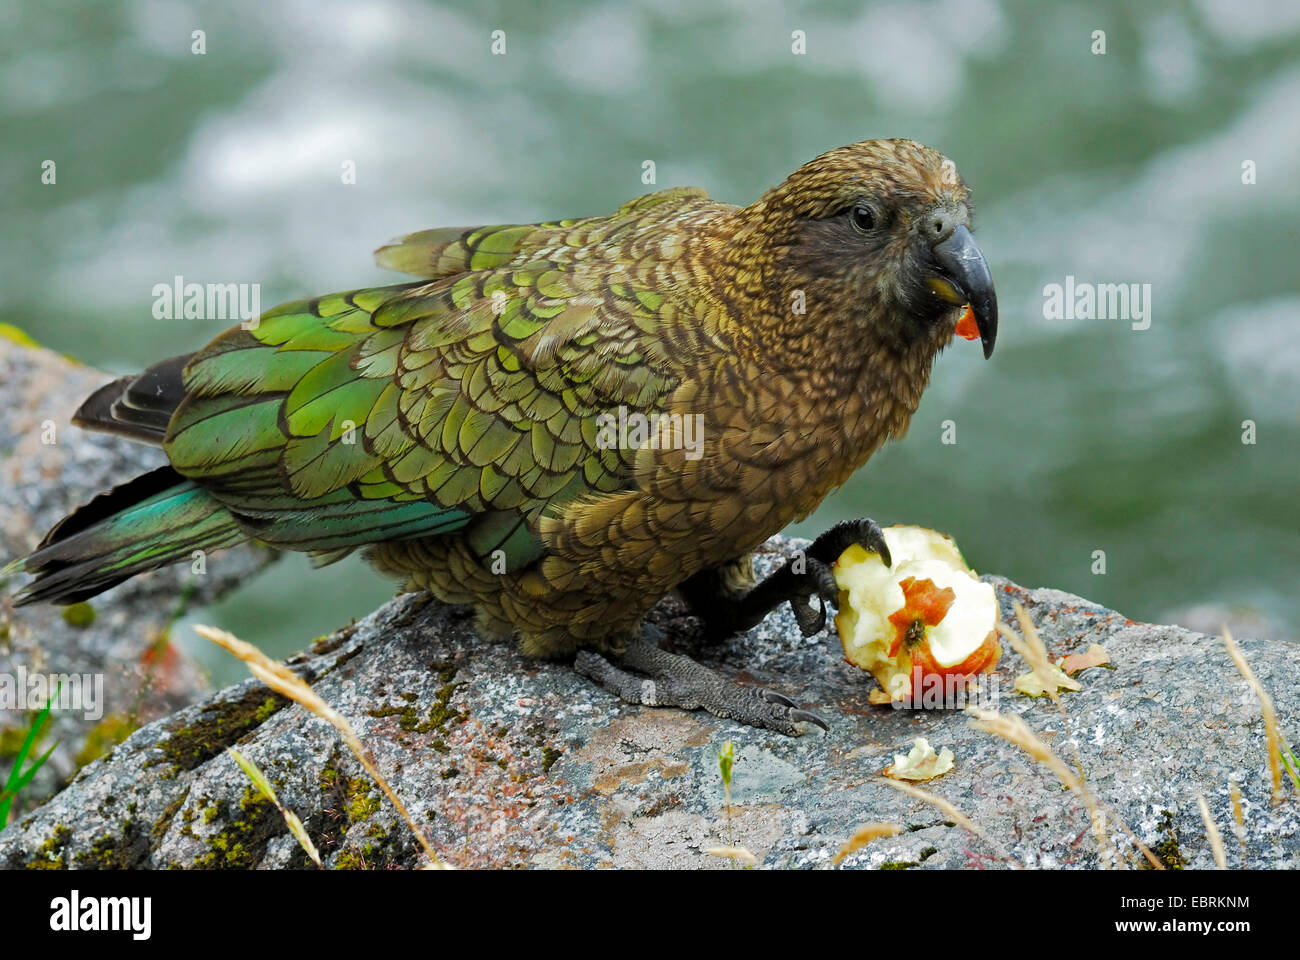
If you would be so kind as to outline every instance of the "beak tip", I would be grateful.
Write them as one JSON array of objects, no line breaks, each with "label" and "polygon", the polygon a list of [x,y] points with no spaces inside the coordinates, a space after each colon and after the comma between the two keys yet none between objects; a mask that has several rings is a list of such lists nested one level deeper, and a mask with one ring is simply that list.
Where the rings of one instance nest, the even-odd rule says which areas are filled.
[{"label": "beak tip", "polygon": [[985,359],[990,359],[993,354],[998,332],[998,313],[996,297],[990,286],[983,308],[977,316],[977,320]]},{"label": "beak tip", "polygon": [[998,307],[992,279],[986,262],[968,228],[961,224],[945,239],[932,248],[942,279],[957,289],[958,295],[963,296],[968,304],[977,326],[985,359],[992,358],[998,327]]}]

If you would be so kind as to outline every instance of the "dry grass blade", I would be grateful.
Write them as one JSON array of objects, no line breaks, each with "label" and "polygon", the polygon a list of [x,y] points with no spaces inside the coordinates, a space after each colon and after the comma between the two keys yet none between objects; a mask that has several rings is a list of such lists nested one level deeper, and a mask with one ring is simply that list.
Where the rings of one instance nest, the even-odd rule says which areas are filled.
[{"label": "dry grass blade", "polygon": [[1226,857],[1220,833],[1213,819],[1207,803],[1202,795],[1198,794],[1197,801],[1216,865],[1221,870],[1226,869]]},{"label": "dry grass blade", "polygon": [[899,824],[877,822],[865,824],[859,827],[833,858],[833,862],[836,866],[845,858],[863,847],[875,839],[897,835],[901,833],[903,828]]},{"label": "dry grass blade", "polygon": [[1259,682],[1252,669],[1234,640],[1230,631],[1225,624],[1223,631],[1223,641],[1226,649],[1235,666],[1259,699],[1264,722],[1270,771],[1272,782],[1272,796],[1274,804],[1281,803],[1282,795],[1281,746],[1276,713],[1272,700]]},{"label": "dry grass blade", "polygon": [[1234,830],[1241,849],[1241,869],[1249,869],[1248,865],[1245,824],[1241,793],[1235,782],[1230,780],[1229,786],[1234,824]]},{"label": "dry grass blade", "polygon": [[197,624],[194,629],[200,636],[217,644],[245,663],[250,672],[273,690],[294,701],[331,724],[339,733],[345,743],[402,816],[436,868],[447,868],[416,824],[403,803],[380,773],[362,742],[349,722],[326,703],[309,685],[280,662],[271,659],[256,647],[223,630]]},{"label": "dry grass blade", "polygon": [[1020,717],[1000,713],[996,711],[975,709],[971,711],[977,717],[970,722],[975,728],[999,737],[1019,747],[1040,763],[1048,767],[1067,788],[1083,797],[1091,794],[1086,789],[1082,779],[1063,762],[1054,752],[1035,735]]},{"label": "dry grass blade", "polygon": [[721,846],[706,849],[705,853],[711,856],[729,858],[733,860],[740,860],[755,866],[760,862],[755,855],[743,846]]},{"label": "dry grass blade", "polygon": [[1023,869],[1022,865],[1012,857],[982,829],[944,798],[906,782],[881,777],[879,782],[883,782],[896,789],[933,806],[941,811],[948,819],[984,841],[1001,859],[1017,869]]}]

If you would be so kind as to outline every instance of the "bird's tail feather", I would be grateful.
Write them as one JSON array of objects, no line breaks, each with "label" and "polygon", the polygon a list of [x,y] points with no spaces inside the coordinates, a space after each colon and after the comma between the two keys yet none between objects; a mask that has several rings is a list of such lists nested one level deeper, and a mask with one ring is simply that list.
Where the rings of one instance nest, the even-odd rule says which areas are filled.
[{"label": "bird's tail feather", "polygon": [[190,558],[194,550],[206,551],[231,546],[246,539],[229,512],[208,493],[169,467],[160,467],[93,499],[52,528],[34,552],[6,567],[3,573],[26,572],[37,577],[16,596],[17,606],[40,601],[68,604],[86,599],[138,574]]}]

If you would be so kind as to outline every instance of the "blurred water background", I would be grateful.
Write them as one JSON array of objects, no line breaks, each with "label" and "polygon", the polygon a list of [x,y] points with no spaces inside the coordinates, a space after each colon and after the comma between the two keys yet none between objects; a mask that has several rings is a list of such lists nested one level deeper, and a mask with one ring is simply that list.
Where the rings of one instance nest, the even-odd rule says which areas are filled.
[{"label": "blurred water background", "polygon": [[[0,322],[16,324],[44,344],[114,373],[197,348],[227,325],[219,320],[154,320],[152,287],[172,281],[260,283],[262,304],[401,279],[372,266],[370,250],[394,235],[428,226],[532,221],[604,213],[646,190],[691,183],[726,201],[747,203],[818,152],[867,137],[911,136],[951,156],[976,192],[978,239],[992,267],[1002,306],[1002,331],[992,363],[961,341],[943,356],[907,439],[885,450],[795,532],[812,535],[845,516],[925,524],[953,533],[975,568],[1079,593],[1139,619],[1193,618],[1196,604],[1271,620],[1292,633],[1300,622],[1297,431],[1300,372],[1300,6],[1292,0],[1061,4],[1011,0],[901,4],[672,0],[666,3],[421,3],[416,0],[169,3],[162,0],[0,3]],[[283,654],[377,605],[394,589],[353,559],[318,572],[291,557],[218,606],[195,614]],[[1043,288],[1070,275],[1083,282],[1151,284],[1151,328],[1137,332],[1127,320],[1046,320]],[[210,655],[215,680],[238,679],[243,669]],[[57,161],[57,185],[40,184],[41,162]],[[505,30],[506,55],[491,54],[492,30]],[[657,165],[655,188],[640,182],[645,159]],[[1256,423],[1257,443],[1242,444],[1243,420]],[[957,443],[940,442],[945,420],[956,422]],[[192,31],[202,29],[207,53],[192,54]],[[356,183],[342,184],[343,162],[355,161]],[[1257,183],[1242,184],[1243,162],[1255,163]],[[794,30],[806,35],[806,54],[792,53]],[[1106,54],[1093,53],[1095,30],[1105,30]],[[1105,550],[1106,573],[1094,573],[1096,551]]]}]

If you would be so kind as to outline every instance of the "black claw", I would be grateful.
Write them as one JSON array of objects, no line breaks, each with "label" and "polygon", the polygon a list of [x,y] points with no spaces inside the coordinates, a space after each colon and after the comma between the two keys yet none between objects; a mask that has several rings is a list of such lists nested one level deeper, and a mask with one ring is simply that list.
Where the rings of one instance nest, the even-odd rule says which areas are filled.
[{"label": "black claw", "polygon": [[819,607],[814,607],[807,597],[793,597],[789,602],[799,628],[804,637],[810,637],[821,631],[826,624],[826,611],[824,603]]},{"label": "black claw", "polygon": [[795,709],[790,712],[789,719],[793,722],[805,722],[814,724],[822,728],[824,731],[829,732],[829,726],[826,721],[815,714],[801,709]]},{"label": "black claw", "polygon": [[838,586],[835,581],[833,572],[830,566],[818,560],[810,558],[808,571],[816,585],[818,594],[823,601],[823,605],[837,602],[839,593]]},{"label": "black claw", "polygon": [[829,606],[838,602],[838,590],[831,568],[815,558],[807,557],[807,571],[799,579],[812,596],[816,596],[820,602],[816,608],[812,603],[809,595],[797,595],[789,599],[792,611],[803,636],[807,637],[815,635],[826,626]]},{"label": "black claw", "polygon": [[760,698],[769,703],[777,704],[785,707],[792,708],[796,707],[795,702],[781,694],[766,688],[758,688],[758,694]]}]

